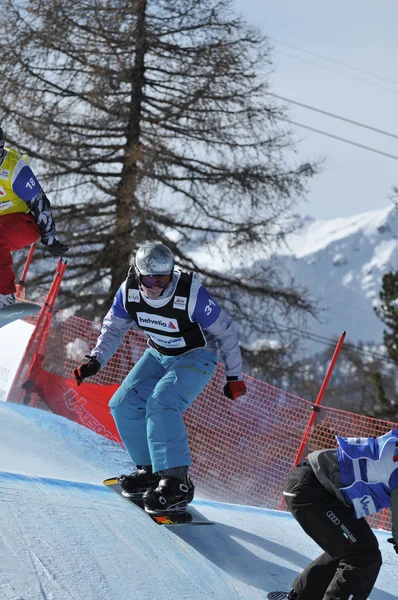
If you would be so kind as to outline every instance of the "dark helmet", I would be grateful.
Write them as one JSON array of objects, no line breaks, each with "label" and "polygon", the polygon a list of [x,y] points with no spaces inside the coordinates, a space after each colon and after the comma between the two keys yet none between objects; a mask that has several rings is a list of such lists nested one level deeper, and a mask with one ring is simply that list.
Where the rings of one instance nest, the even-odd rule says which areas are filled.
[{"label": "dark helmet", "polygon": [[135,263],[136,271],[137,275],[169,275],[173,272],[174,266],[174,258],[170,249],[165,245],[161,243],[147,243],[139,248],[136,254]]}]

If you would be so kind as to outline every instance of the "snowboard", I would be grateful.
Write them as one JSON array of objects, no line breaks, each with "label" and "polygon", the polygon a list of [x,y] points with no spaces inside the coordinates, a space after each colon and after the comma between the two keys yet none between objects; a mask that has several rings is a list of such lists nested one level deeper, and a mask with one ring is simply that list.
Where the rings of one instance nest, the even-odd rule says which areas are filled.
[{"label": "snowboard", "polygon": [[21,318],[26,317],[39,312],[41,310],[41,306],[30,302],[23,302],[1,307],[0,308],[0,328],[12,322]]},{"label": "snowboard", "polygon": [[214,523],[201,514],[199,511],[189,505],[185,512],[179,513],[151,514],[145,511],[141,498],[130,498],[122,494],[122,489],[118,481],[118,478],[110,478],[103,481],[107,487],[120,496],[140,509],[158,525],[170,526],[191,525],[212,525]]}]

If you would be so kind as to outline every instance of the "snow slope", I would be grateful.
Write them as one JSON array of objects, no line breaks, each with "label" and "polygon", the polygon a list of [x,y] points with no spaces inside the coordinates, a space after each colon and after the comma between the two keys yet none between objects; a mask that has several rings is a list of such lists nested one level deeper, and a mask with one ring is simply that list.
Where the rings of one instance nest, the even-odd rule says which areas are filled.
[{"label": "snow slope", "polygon": [[[268,590],[289,589],[291,581],[320,551],[287,513],[275,511],[195,500],[196,507],[216,523],[212,526],[167,528],[157,526],[143,513],[111,492],[101,483],[104,478],[131,469],[130,462],[121,447],[76,424],[58,416],[28,407],[0,403],[0,600],[151,600],[157,598],[164,600],[248,600],[265,599]],[[371,600],[398,600],[398,557],[386,540],[388,533],[379,531],[378,535],[385,561]]]}]

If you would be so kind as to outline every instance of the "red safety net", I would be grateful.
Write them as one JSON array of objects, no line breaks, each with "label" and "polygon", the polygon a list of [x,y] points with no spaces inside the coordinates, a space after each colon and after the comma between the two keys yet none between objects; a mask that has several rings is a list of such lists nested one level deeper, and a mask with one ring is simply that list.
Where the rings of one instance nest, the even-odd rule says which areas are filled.
[{"label": "red safety net", "polygon": [[[282,508],[282,486],[286,475],[293,466],[299,447],[313,410],[313,404],[309,401],[250,377],[245,378],[248,389],[247,395],[235,401],[226,400],[222,392],[225,381],[223,365],[219,364],[215,375],[207,387],[184,415],[189,437],[193,463],[191,473],[200,496],[220,501],[272,508]],[[100,373],[78,388],[70,375],[94,346],[102,324],[85,320],[57,310],[52,320],[47,343],[37,342],[35,351],[29,353],[14,388],[14,394],[24,383],[25,397],[18,400],[35,403],[35,398],[54,412],[75,420],[115,441],[119,439],[108,408],[108,402],[117,387],[146,348],[146,339],[141,333],[131,331],[113,358]],[[336,446],[335,435],[348,436],[378,436],[398,427],[396,423],[378,420],[340,410],[321,407],[307,444],[306,453],[316,449],[328,448]],[[372,527],[392,528],[389,510],[370,517]]]}]

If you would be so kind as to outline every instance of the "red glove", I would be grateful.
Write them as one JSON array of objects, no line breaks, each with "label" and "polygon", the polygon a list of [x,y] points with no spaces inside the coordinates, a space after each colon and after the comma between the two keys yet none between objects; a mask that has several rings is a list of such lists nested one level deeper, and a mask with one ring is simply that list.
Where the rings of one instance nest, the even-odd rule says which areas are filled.
[{"label": "red glove", "polygon": [[241,396],[245,395],[247,393],[247,389],[245,384],[243,380],[238,380],[238,377],[227,377],[227,383],[224,387],[223,391],[225,396],[230,399],[234,400]]},{"label": "red glove", "polygon": [[82,384],[84,379],[88,377],[94,376],[100,369],[100,363],[93,357],[88,356],[85,358],[89,358],[88,362],[81,364],[78,368],[73,371],[73,374],[78,386]]}]

